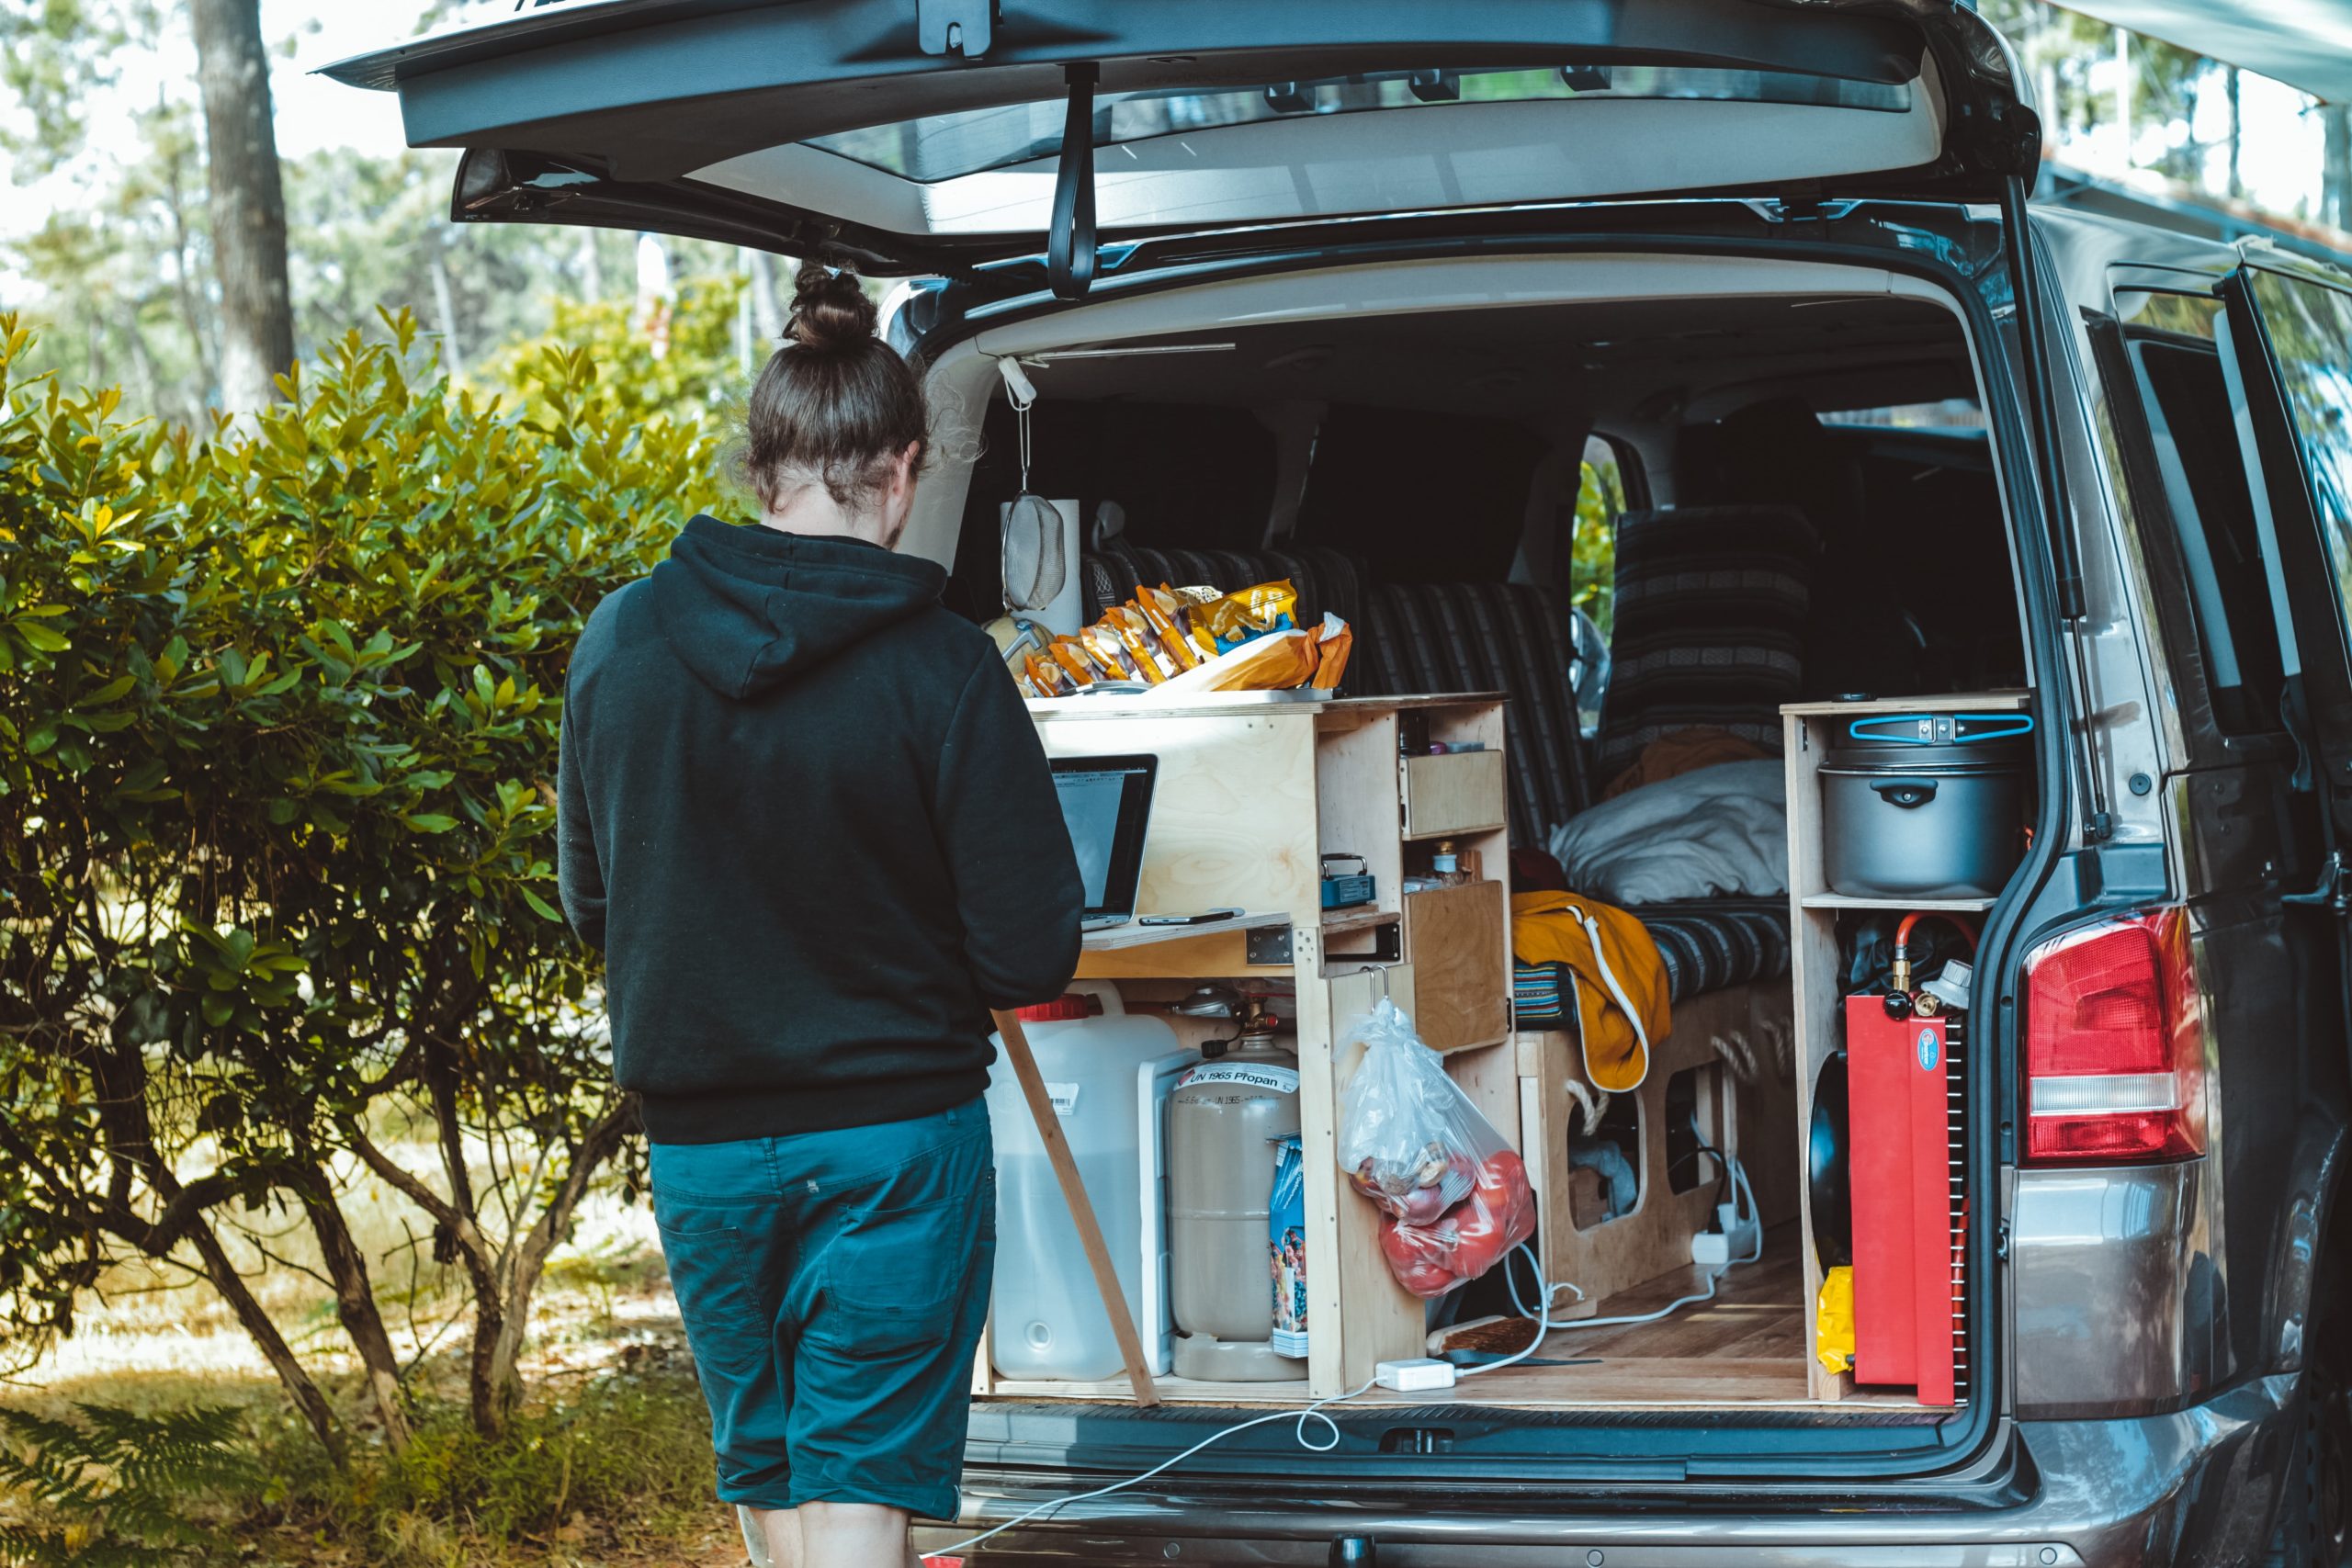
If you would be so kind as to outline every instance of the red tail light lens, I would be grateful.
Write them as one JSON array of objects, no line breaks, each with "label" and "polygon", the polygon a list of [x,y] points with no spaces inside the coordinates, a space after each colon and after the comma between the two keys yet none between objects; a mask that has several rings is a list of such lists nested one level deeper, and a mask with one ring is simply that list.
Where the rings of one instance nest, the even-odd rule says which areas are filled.
[{"label": "red tail light lens", "polygon": [[2184,1158],[2201,1154],[2204,1141],[2204,1029],[2187,916],[2168,908],[2068,932],[2031,951],[2026,962],[2026,1159],[2036,1165],[2145,1163]]}]

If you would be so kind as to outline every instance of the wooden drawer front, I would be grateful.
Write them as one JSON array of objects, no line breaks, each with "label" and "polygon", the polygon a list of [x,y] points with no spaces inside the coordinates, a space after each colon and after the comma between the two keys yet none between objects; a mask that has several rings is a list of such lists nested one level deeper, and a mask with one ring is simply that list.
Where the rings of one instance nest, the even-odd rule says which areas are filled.
[{"label": "wooden drawer front", "polygon": [[1404,838],[1417,840],[1493,830],[1505,827],[1508,819],[1504,756],[1498,750],[1408,758],[1404,764]]},{"label": "wooden drawer front", "polygon": [[1407,953],[1416,976],[1417,1026],[1422,1040],[1435,1050],[1445,1051],[1501,1041],[1508,1030],[1508,923],[1505,884],[1485,881],[1408,895],[1403,900]]}]

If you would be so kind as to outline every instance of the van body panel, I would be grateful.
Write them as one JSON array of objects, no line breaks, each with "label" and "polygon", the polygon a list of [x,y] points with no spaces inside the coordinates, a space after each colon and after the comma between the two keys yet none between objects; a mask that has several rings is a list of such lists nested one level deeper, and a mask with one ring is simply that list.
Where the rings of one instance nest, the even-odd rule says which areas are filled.
[{"label": "van body panel", "polygon": [[2204,1187],[2209,1161],[2199,1159],[2154,1168],[2020,1171],[2011,1228],[2016,1408],[2023,1420],[2174,1408],[2192,1392],[2213,1386],[2219,1276]]},{"label": "van body panel", "polygon": [[[1818,1568],[1828,1564],[1860,1568],[2142,1568],[2156,1542],[2171,1561],[2211,1568],[2247,1562],[2245,1517],[2266,1521],[2277,1486],[2275,1435],[2295,1405],[2295,1379],[2284,1375],[2248,1382],[2207,1403],[2175,1413],[2124,1419],[2018,1423],[2016,1473],[1976,1502],[1926,1503],[1849,1488],[1831,1500],[1792,1489],[1700,1492],[1675,1498],[1616,1488],[1582,1493],[1546,1487],[1499,1499],[1450,1491],[1443,1509],[1388,1495],[1266,1496],[1264,1488],[1139,1489],[1069,1506],[1049,1521],[1020,1527],[990,1542],[990,1560],[1009,1563],[1186,1562],[1315,1565],[1344,1560],[1336,1542],[1364,1540],[1416,1568],[1546,1568],[1599,1558],[1610,1568]],[[1011,1473],[970,1472],[961,1523],[917,1528],[918,1548],[933,1551],[1065,1493]]]},{"label": "van body panel", "polygon": [[1101,236],[1641,193],[1797,189],[1987,199],[2006,175],[2034,168],[2041,135],[2005,41],[1969,9],[1924,0],[1814,0],[1800,9],[1727,0],[1466,0],[1437,7],[1408,0],[1025,0],[959,12],[907,0],[628,0],[558,6],[439,34],[326,67],[338,81],[399,93],[410,144],[467,148],[452,211],[459,221],[581,222],[739,238],[785,254],[858,260],[874,271],[946,271],[1035,249],[1054,220],[1068,71],[1089,82]]}]

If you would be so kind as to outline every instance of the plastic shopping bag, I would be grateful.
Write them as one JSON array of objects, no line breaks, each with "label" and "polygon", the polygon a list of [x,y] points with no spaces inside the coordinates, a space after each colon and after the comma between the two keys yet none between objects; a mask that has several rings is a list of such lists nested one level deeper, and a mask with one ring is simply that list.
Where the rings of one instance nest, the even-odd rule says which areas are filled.
[{"label": "plastic shopping bag", "polygon": [[1534,1233],[1535,1203],[1522,1161],[1445,1071],[1441,1058],[1415,1035],[1410,1019],[1385,998],[1346,1035],[1365,1044],[1365,1054],[1343,1096],[1338,1142],[1341,1167],[1357,1190],[1382,1209],[1381,1247],[1394,1274],[1408,1290],[1423,1298],[1438,1297],[1487,1272]]}]

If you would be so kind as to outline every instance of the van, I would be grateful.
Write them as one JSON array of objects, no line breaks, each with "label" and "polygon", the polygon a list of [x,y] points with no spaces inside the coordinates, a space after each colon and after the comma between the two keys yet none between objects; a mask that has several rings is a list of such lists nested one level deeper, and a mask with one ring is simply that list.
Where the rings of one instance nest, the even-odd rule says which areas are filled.
[{"label": "van", "polygon": [[[1638,1111],[1566,1104],[1574,1042],[1521,1018],[1451,1054],[1535,1166],[1611,1142],[1637,1189],[1622,1203],[1598,1177],[1544,1181],[1546,1246],[1568,1261],[1690,1185],[1732,1123],[1769,1232],[1715,1299],[1641,1325],[1556,1333],[1534,1364],[1433,1393],[1329,1403],[1381,1280],[1333,1293],[1340,1360],[1295,1385],[1202,1385],[1139,1409],[1127,1383],[1041,1387],[978,1373],[962,1521],[919,1529],[933,1551],[1019,1517],[969,1561],[1453,1564],[2331,1564],[2345,1561],[2352,1441],[2352,1210],[2344,1202],[2352,1086],[2345,981],[2352,840],[2352,276],[2251,240],[2230,245],[2032,202],[2041,132],[2015,51],[1970,8],[1943,0],[544,0],[538,6],[331,67],[349,84],[399,92],[412,144],[462,149],[453,218],[656,230],[899,276],[888,331],[930,379],[941,431],[905,547],[943,562],[976,620],[1001,612],[999,510],[1020,488],[1078,500],[1087,615],[1159,582],[1231,589],[1282,577],[1357,632],[1348,691],[1387,744],[1426,697],[1501,750],[1485,874],[1549,844],[1656,740],[1700,728],[1784,759],[1792,820],[1810,818],[1825,748],[1852,739],[1857,712],[2012,714],[2029,840],[1984,897],[1951,901],[1973,944],[1970,1040],[1951,1048],[1949,1393],[1862,1386],[1835,1356],[1808,1117],[1865,918],[1890,902],[1839,894],[1798,849],[1785,899],[1645,911],[1718,1081]],[[1686,1229],[1600,1309],[1639,1317],[1697,1277]],[[1410,827],[1381,851],[1396,877],[1432,869]],[[1614,574],[1578,563],[1607,495]],[[1022,432],[1005,396],[1009,361],[1037,389]],[[1317,746],[1360,728],[1345,705],[1316,718]],[[1162,1474],[1096,1495],[1225,1433]]]}]

